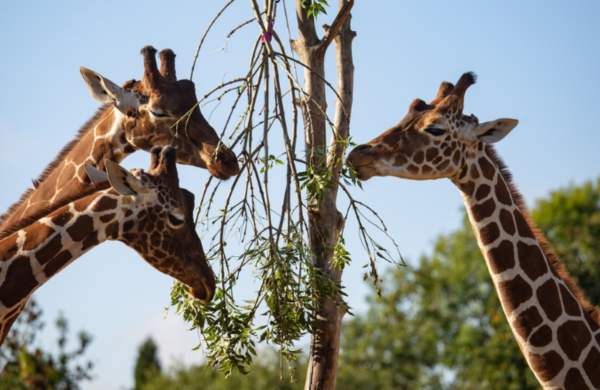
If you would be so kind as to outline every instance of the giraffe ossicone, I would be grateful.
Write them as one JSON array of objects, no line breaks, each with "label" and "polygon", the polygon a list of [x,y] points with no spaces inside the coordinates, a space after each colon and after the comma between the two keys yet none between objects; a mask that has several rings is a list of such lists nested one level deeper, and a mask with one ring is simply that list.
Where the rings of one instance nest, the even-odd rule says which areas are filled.
[{"label": "giraffe ossicone", "polygon": [[194,84],[191,80],[177,79],[175,69],[175,55],[169,48],[160,52],[160,69],[156,62],[156,50],[150,45],[141,50],[144,61],[144,72],[142,80],[130,80],[121,87],[104,76],[84,67],[79,70],[93,98],[103,104],[97,114],[84,125],[74,140],[67,144],[54,160],[34,183],[34,187],[26,192],[0,219],[0,238],[15,231],[90,189],[92,185],[85,172],[85,165],[89,164],[100,170],[104,170],[104,161],[109,160],[118,162],[138,149],[149,151],[155,146],[174,145],[177,149],[177,161],[181,163],[208,169],[213,176],[224,180],[239,173],[239,166],[236,155],[224,145],[214,129],[203,116],[199,109]]},{"label": "giraffe ossicone", "polygon": [[526,360],[542,386],[548,389],[600,389],[600,311],[586,299],[530,218],[520,195],[514,186],[507,169],[491,145],[507,135],[519,122],[514,119],[504,118],[482,123],[473,115],[463,115],[464,95],[469,86],[476,82],[473,73],[465,73],[455,85],[447,82],[442,83],[435,98],[429,103],[416,98],[400,123],[369,142],[358,146],[349,155],[347,161],[360,179],[366,180],[374,176],[390,176],[418,180],[448,178],[458,187],[462,194],[469,218],[482,253],[484,257],[510,327]]},{"label": "giraffe ossicone", "polygon": [[150,169],[146,172],[140,169],[128,171],[113,162],[106,162],[106,173],[88,165],[87,170],[99,181],[90,191],[54,210],[42,218],[0,239],[0,344],[33,292],[54,275],[84,253],[106,240],[118,240],[133,248],[154,268],[177,279],[188,286],[192,295],[205,304],[212,299],[215,289],[215,276],[207,261],[193,221],[194,197],[192,193],[179,187],[176,165],[176,151],[171,147],[152,149]]}]

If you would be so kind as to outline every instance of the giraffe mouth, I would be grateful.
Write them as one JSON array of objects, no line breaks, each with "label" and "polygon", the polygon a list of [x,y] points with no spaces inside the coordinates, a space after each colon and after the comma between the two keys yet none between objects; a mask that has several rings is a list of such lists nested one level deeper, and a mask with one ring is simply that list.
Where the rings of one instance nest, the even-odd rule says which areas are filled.
[{"label": "giraffe mouth", "polygon": [[214,295],[214,289],[203,283],[202,283],[200,288],[194,288],[190,287],[189,289],[189,293],[196,299],[200,301],[200,302],[204,304],[208,304],[212,299]]},{"label": "giraffe mouth", "polygon": [[356,177],[360,180],[365,181],[376,175],[375,174],[375,170],[372,163],[367,162],[360,164],[353,163],[347,162],[354,172]]},{"label": "giraffe mouth", "polygon": [[374,176],[374,175],[367,171],[369,167],[368,163],[363,165],[355,167],[354,168],[356,172],[356,177],[361,180],[367,180]]},{"label": "giraffe mouth", "polygon": [[350,156],[346,162],[348,166],[352,168],[355,173],[357,178],[361,180],[366,180],[370,178],[375,174],[372,173],[373,167],[372,161],[358,161]]},{"label": "giraffe mouth", "polygon": [[375,174],[373,164],[373,158],[372,153],[373,147],[368,144],[362,144],[355,147],[349,154],[346,160],[346,164],[353,169],[356,173],[357,178],[361,180],[367,180]]},{"label": "giraffe mouth", "polygon": [[207,168],[212,175],[220,179],[224,180],[237,175],[240,171],[239,163],[235,154],[223,145],[218,145],[217,147],[205,156],[206,164]]}]

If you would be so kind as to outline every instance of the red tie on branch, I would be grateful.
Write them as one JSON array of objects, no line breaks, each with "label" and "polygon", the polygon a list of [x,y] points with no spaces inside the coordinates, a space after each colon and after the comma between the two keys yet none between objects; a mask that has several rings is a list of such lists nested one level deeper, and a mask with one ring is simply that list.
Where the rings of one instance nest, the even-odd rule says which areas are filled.
[{"label": "red tie on branch", "polygon": [[270,42],[272,38],[273,27],[273,23],[271,20],[268,24],[267,31],[260,36],[260,41],[264,43]]}]

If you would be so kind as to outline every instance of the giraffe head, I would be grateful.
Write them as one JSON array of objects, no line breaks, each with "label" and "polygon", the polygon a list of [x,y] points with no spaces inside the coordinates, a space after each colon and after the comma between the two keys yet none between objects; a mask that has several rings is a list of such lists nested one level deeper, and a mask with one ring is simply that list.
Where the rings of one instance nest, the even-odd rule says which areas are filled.
[{"label": "giraffe head", "polygon": [[455,85],[448,82],[442,83],[435,98],[429,104],[420,99],[414,100],[404,118],[395,126],[369,142],[355,147],[349,155],[347,161],[356,171],[359,178],[365,180],[375,176],[391,176],[419,180],[446,178],[455,179],[469,166],[477,151],[483,149],[484,145],[497,142],[509,133],[519,122],[515,119],[504,118],[482,123],[473,115],[463,115],[464,95],[469,86],[475,83],[475,75],[471,73],[464,73]]},{"label": "giraffe head", "polygon": [[224,145],[215,131],[200,112],[193,82],[185,79],[177,80],[175,70],[175,54],[169,49],[161,50],[160,55],[160,70],[157,66],[155,55],[156,51],[152,46],[146,46],[141,50],[144,60],[144,73],[142,81],[130,80],[121,87],[94,71],[81,67],[81,73],[93,97],[104,104],[113,105],[117,127],[124,130],[124,141],[130,149],[142,149],[148,151],[154,146],[174,145],[177,149],[178,162],[208,169],[213,176],[223,179],[236,175],[240,170],[235,154]]},{"label": "giraffe head", "polygon": [[[114,162],[106,160],[106,173],[94,168],[90,165],[86,166],[88,173],[97,182],[108,180],[113,190],[95,203],[94,210],[101,214],[100,219],[106,218],[106,238],[119,240],[133,248],[153,266],[161,272],[168,274],[189,286],[192,295],[203,302],[211,301],[215,288],[215,276],[207,261],[193,221],[194,195],[190,192],[179,187],[175,149],[171,147],[156,147],[151,150],[151,164],[147,172],[140,169],[126,170]],[[123,215],[119,218],[120,211]]]}]

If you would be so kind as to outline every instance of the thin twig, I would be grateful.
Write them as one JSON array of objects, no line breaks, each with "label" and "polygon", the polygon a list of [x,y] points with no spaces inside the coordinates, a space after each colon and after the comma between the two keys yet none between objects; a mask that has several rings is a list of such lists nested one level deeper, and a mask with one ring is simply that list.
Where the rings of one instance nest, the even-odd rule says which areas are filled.
[{"label": "thin twig", "polygon": [[339,33],[343,26],[349,18],[351,10],[354,4],[354,0],[348,0],[342,7],[339,11],[334,20],[331,26],[323,26],[326,28],[326,32],[317,50],[321,52],[325,52],[330,44],[335,38]]},{"label": "thin twig", "polygon": [[224,12],[235,0],[229,0],[213,18],[204,32],[196,49],[195,55],[194,56],[190,73],[190,80],[193,80],[193,76],[197,60],[201,49],[208,34],[216,22],[221,16]]}]

